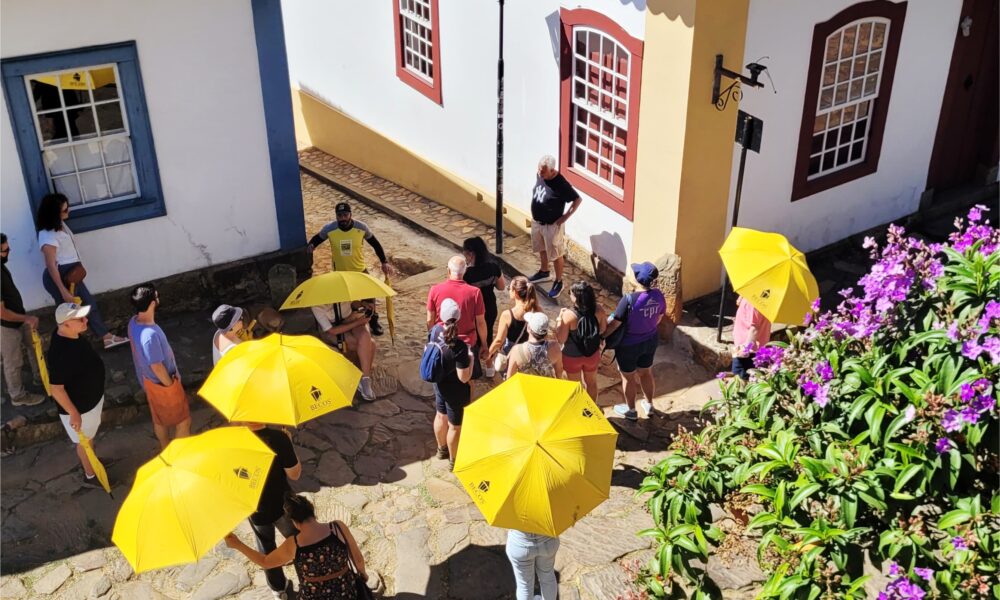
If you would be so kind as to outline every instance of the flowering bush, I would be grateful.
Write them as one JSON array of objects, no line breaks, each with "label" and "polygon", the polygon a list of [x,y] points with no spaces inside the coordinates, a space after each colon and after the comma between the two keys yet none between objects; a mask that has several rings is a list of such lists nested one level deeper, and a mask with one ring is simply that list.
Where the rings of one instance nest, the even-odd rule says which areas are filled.
[{"label": "flowering bush", "polygon": [[[948,244],[937,245],[906,237],[901,227],[890,227],[884,247],[865,240],[875,265],[858,283],[859,291],[845,290],[837,310],[813,315],[803,330],[758,351],[749,383],[733,378],[721,381],[723,396],[705,407],[715,421],[697,434],[680,432],[672,445],[673,453],[654,468],[639,490],[646,498],[655,526],[639,533],[657,539],[658,549],[642,580],[653,597],[680,595],[682,582],[699,598],[718,597],[719,591],[704,566],[712,552],[723,552],[738,539],[757,544],[757,559],[767,576],[759,597],[865,598],[865,585],[873,569],[889,575],[879,599],[1000,597],[1000,491],[998,485],[1000,430],[996,403],[1000,376],[1000,232],[984,218],[985,207],[977,207],[958,221]],[[713,523],[711,505],[724,506],[734,518]]]}]

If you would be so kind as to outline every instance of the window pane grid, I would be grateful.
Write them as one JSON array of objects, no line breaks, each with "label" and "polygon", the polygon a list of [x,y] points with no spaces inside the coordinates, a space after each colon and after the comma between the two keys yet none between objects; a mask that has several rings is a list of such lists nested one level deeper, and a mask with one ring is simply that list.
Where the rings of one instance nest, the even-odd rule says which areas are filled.
[{"label": "window pane grid", "polygon": [[619,193],[624,191],[627,138],[628,90],[631,56],[619,43],[599,31],[585,27],[578,27],[573,30],[574,47],[572,76],[573,142],[572,164],[589,177]]},{"label": "window pane grid", "polygon": [[431,0],[399,0],[402,40],[402,46],[403,64],[407,70],[429,83],[433,83],[434,73],[432,34],[431,5]]},{"label": "window pane grid", "polygon": [[807,178],[812,179],[865,161],[873,105],[878,96],[889,24],[886,19],[870,19],[851,23],[827,37],[821,76]]},{"label": "window pane grid", "polygon": [[[119,75],[115,64],[64,71],[27,75],[25,81],[31,99],[35,126],[51,190],[66,194],[71,204],[89,206],[130,199],[140,195],[126,115],[118,89]],[[109,163],[109,151],[118,153]]]}]

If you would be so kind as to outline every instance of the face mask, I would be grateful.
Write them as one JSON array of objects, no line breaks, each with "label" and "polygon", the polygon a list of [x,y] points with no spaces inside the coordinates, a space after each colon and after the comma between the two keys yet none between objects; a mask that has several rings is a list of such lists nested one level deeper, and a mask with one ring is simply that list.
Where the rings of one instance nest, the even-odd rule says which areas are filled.
[{"label": "face mask", "polygon": [[353,220],[351,219],[345,222],[343,221],[338,221],[338,228],[343,231],[349,231],[353,226]]},{"label": "face mask", "polygon": [[1,257],[0,258],[0,264],[6,264],[8,261],[9,256],[5,255]]}]

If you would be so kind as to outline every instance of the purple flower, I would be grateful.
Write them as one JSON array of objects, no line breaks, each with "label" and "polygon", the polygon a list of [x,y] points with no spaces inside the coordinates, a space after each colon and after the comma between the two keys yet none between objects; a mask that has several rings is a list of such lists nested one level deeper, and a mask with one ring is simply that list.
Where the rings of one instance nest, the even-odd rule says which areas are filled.
[{"label": "purple flower", "polygon": [[770,345],[766,345],[758,349],[754,359],[754,364],[757,369],[767,369],[773,372],[777,370],[781,366],[784,353],[784,348],[780,346]]},{"label": "purple flower", "polygon": [[908,405],[904,411],[904,418],[903,422],[906,423],[912,422],[916,415],[916,408],[912,405]]},{"label": "purple flower", "polygon": [[929,568],[925,568],[917,567],[913,569],[915,574],[923,579],[928,582],[932,581],[934,571]]},{"label": "purple flower", "polygon": [[950,324],[947,329],[947,336],[952,342],[956,342],[959,340],[958,323],[959,322],[955,321]]},{"label": "purple flower", "polygon": [[979,413],[976,409],[970,406],[962,410],[961,413],[962,419],[967,423],[972,424],[976,424],[979,419]]},{"label": "purple flower", "polygon": [[716,374],[715,378],[718,379],[723,379],[727,378],[730,374],[729,372],[720,372]]},{"label": "purple flower", "polygon": [[977,391],[973,384],[966,383],[961,386],[960,391],[960,397],[962,401],[967,401],[971,400],[976,397]]},{"label": "purple flower", "polygon": [[954,536],[951,541],[952,545],[955,550],[967,550],[968,548],[967,544],[963,537],[959,536]]},{"label": "purple flower", "polygon": [[961,414],[957,411],[949,408],[944,414],[941,423],[945,431],[950,432],[954,432],[960,430],[962,427],[962,421]]},{"label": "purple flower", "polygon": [[977,323],[979,334],[985,334],[989,330],[994,320],[1000,319],[1000,302],[990,300],[987,304],[982,313]]},{"label": "purple flower", "polygon": [[807,379],[800,380],[800,385],[803,395],[812,397],[816,395],[820,388],[819,384],[811,380]]},{"label": "purple flower", "polygon": [[986,206],[982,205],[975,205],[969,212],[967,218],[970,224],[974,224],[979,222],[982,218],[982,211],[987,210]]},{"label": "purple flower", "polygon": [[870,236],[866,236],[863,241],[862,247],[865,249],[870,249],[877,248],[877,244],[874,238]]},{"label": "purple flower", "polygon": [[830,381],[833,377],[833,371],[831,366],[828,361],[824,361],[818,365],[815,370],[818,376],[825,382]]},{"label": "purple flower", "polygon": [[971,360],[976,360],[983,351],[983,348],[974,340],[968,340],[962,344],[962,355]]},{"label": "purple flower", "polygon": [[899,577],[901,574],[901,570],[898,564],[892,561],[889,568],[888,575],[891,577]]},{"label": "purple flower", "polygon": [[980,414],[992,411],[996,405],[996,399],[989,395],[985,394],[979,396],[972,402],[971,407]]},{"label": "purple flower", "polygon": [[945,437],[941,437],[936,441],[935,445],[935,449],[939,454],[943,454],[949,451],[954,448],[954,444],[949,438]]},{"label": "purple flower", "polygon": [[825,407],[829,400],[828,396],[830,387],[829,384],[827,384],[820,387],[817,391],[814,398],[815,402],[821,407]]},{"label": "purple flower", "polygon": [[981,350],[989,354],[990,358],[993,363],[1000,363],[1000,337],[995,336],[991,336],[984,339],[980,347]]}]

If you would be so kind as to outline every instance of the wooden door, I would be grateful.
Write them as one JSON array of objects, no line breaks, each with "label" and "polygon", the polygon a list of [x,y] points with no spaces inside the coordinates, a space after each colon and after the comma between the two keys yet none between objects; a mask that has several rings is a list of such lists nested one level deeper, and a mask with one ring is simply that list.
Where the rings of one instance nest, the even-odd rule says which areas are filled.
[{"label": "wooden door", "polygon": [[998,0],[964,0],[958,28],[928,175],[927,189],[941,190],[980,181],[987,171],[998,164],[998,128],[1000,124],[1000,99],[998,95],[998,71],[1000,67],[1000,41],[998,37]]}]

